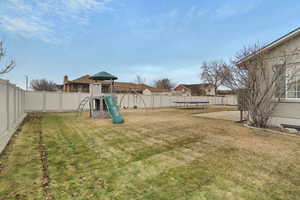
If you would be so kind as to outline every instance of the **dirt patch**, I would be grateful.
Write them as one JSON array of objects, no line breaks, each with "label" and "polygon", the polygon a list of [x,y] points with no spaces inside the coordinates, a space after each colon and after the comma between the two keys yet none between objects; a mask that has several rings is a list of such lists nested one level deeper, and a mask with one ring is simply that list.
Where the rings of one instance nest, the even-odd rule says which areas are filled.
[{"label": "dirt patch", "polygon": [[50,180],[48,168],[49,167],[48,162],[48,155],[47,151],[46,146],[43,139],[43,135],[41,121],[41,117],[42,116],[38,115],[34,118],[38,120],[38,126],[36,132],[37,132],[39,136],[38,147],[40,154],[40,158],[42,165],[42,171],[43,175],[42,186],[44,194],[46,200],[52,200],[53,198],[50,192]]}]

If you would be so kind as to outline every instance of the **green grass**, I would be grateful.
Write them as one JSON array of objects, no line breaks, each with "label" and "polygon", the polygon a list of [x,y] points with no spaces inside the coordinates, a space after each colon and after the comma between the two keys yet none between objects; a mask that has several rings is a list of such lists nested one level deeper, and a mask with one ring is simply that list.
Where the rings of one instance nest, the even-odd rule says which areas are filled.
[{"label": "green grass", "polygon": [[4,153],[0,156],[0,161],[2,168],[0,168],[0,200],[13,199],[26,199],[30,200],[35,199],[42,199],[43,195],[41,186],[42,178],[42,172],[41,168],[40,155],[38,149],[38,136],[37,132],[38,122],[37,120],[32,120],[24,125],[22,131],[18,134],[11,140],[12,144],[9,145]]},{"label": "green grass", "polygon": [[165,109],[146,111],[127,111],[123,113],[126,121],[124,125],[113,125],[110,120],[92,120],[85,116],[78,118],[73,114],[42,114],[41,118],[35,119],[27,122],[20,133],[12,140],[12,144],[7,148],[7,152],[0,157],[3,167],[0,172],[0,199],[45,199],[42,186],[43,175],[38,144],[38,133],[40,128],[43,135],[43,141],[48,154],[48,170],[50,181],[49,190],[53,199],[125,199],[166,199],[170,200],[181,199],[217,200],[230,199],[264,200],[279,199],[285,200],[292,199],[300,199],[300,138],[272,134],[265,132],[249,129],[229,121],[216,120],[192,117],[191,113],[210,112],[221,110],[230,110],[234,108],[218,107],[210,107],[206,110]]}]

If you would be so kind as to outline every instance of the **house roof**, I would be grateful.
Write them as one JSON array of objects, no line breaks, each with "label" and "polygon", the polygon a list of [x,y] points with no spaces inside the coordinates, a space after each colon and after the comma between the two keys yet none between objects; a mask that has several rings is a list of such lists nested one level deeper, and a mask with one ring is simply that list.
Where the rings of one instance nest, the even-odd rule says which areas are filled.
[{"label": "house roof", "polygon": [[170,92],[170,90],[162,88],[157,88],[149,86],[145,84],[140,84],[140,85],[143,89],[143,90],[147,89],[150,90],[150,91],[155,93],[156,91],[157,93],[164,92]]},{"label": "house roof", "polygon": [[188,89],[196,89],[194,88],[198,89],[200,88],[202,89],[212,86],[212,85],[208,83],[205,83],[201,84],[181,84],[179,85],[174,89],[177,90],[175,89],[181,86],[184,87]]},{"label": "house roof", "polygon": [[104,71],[100,72],[90,77],[89,78],[93,80],[115,80],[119,79],[117,77],[112,75],[113,74],[111,74],[107,72]]},{"label": "house roof", "polygon": [[[170,91],[166,89],[156,88],[152,87],[145,84],[139,84],[128,82],[115,82],[114,84],[117,90],[120,91],[128,91],[129,89],[133,89],[137,91],[141,92],[146,89],[150,90],[152,92],[157,92],[155,93],[164,92],[168,92]],[[111,83],[110,81],[92,80],[89,75],[85,75],[71,81],[67,81],[65,84],[87,84],[98,83],[104,85],[111,85]]]},{"label": "house roof", "polygon": [[264,52],[268,50],[270,50],[281,45],[287,41],[299,35],[300,33],[300,27],[298,27],[298,28],[290,32],[276,40],[264,46],[258,50],[247,56],[243,58],[237,62],[237,65],[239,65],[250,59],[254,57],[260,53]]},{"label": "house roof", "polygon": [[90,77],[92,76],[88,75],[85,75],[83,76],[82,76],[78,78],[73,80],[69,80],[65,83],[69,84],[68,83],[82,84],[86,84],[97,83],[105,85],[111,85],[111,81],[94,80],[93,81]]},{"label": "house roof", "polygon": [[232,90],[217,90],[217,94],[220,95],[232,95],[236,94],[236,91]]},{"label": "house roof", "polygon": [[83,76],[82,76],[76,79],[72,80],[69,80],[65,83],[77,83],[88,84],[97,82],[99,81],[95,81],[91,79],[89,79],[90,77],[89,75],[85,75]]}]

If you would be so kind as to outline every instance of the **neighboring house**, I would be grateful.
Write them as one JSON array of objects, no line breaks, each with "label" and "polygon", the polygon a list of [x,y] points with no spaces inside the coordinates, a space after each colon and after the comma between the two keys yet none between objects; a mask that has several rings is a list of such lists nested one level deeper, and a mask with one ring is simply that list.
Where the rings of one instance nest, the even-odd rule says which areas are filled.
[{"label": "neighboring house", "polygon": [[172,94],[170,95],[177,96],[191,96],[191,95],[190,91],[185,92],[181,91],[177,91],[174,89],[173,91],[172,89]]},{"label": "neighboring house", "polygon": [[211,84],[203,83],[205,84],[182,84],[178,85],[175,89],[175,91],[180,92],[181,92],[184,94],[190,94],[187,96],[215,96],[215,87]]},{"label": "neighboring house", "polygon": [[56,84],[57,91],[61,91],[62,93],[64,86],[63,84],[62,84]]},{"label": "neighboring house", "polygon": [[170,90],[161,88],[156,88],[149,86],[145,84],[139,84],[140,88],[141,87],[143,91],[142,93],[145,95],[170,95],[173,93]]},{"label": "neighboring house", "polygon": [[[271,77],[272,75],[272,67],[282,65],[282,58],[288,56],[286,67],[285,71],[286,75],[285,77],[289,77],[289,69],[297,68],[300,69],[300,27],[275,41],[265,46],[258,51],[246,57],[238,62],[238,65],[241,65],[245,62],[249,61],[259,54],[257,53],[264,53],[264,61],[266,62],[265,67],[267,67]],[[292,80],[287,81],[279,86],[286,92],[279,102],[274,100],[278,104],[275,110],[269,123],[274,126],[279,126],[282,124],[287,124],[300,126],[300,73],[295,73]]]},{"label": "neighboring house", "polygon": [[[84,75],[86,76],[83,76],[73,80],[68,80],[68,76],[64,76],[64,80],[63,91],[66,92],[84,92],[88,93],[89,91],[89,85],[93,83],[103,84],[102,85],[102,92],[105,93],[109,93],[110,91],[111,82],[107,81],[99,81],[91,80],[89,75]],[[138,84],[127,82],[114,82],[114,91],[117,93],[132,93],[136,92],[141,94],[145,94],[144,93],[149,95],[154,94],[160,94],[170,93],[170,91],[165,89],[156,88],[149,86],[145,84]]]},{"label": "neighboring house", "polygon": [[236,92],[233,90],[217,90],[217,95],[220,96],[232,96],[236,95]]}]

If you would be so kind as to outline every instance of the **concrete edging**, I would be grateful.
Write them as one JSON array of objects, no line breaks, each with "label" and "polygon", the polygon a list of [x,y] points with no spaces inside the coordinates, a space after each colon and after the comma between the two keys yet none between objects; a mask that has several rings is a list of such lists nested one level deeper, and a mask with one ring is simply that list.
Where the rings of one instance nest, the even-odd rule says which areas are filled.
[{"label": "concrete edging", "polygon": [[252,129],[266,131],[271,133],[276,134],[284,135],[294,137],[300,137],[300,136],[296,134],[292,134],[279,131],[277,131],[265,128],[259,128],[251,126],[247,124],[244,124],[245,127]]}]

